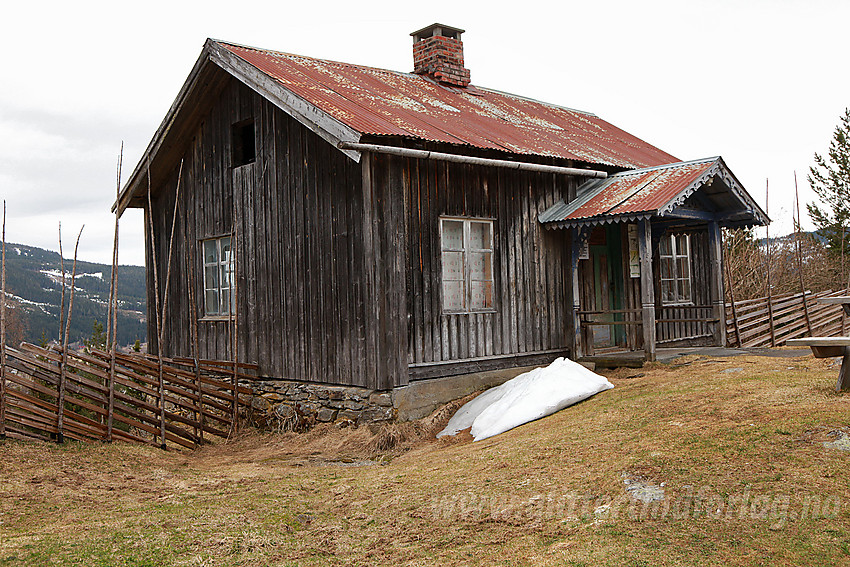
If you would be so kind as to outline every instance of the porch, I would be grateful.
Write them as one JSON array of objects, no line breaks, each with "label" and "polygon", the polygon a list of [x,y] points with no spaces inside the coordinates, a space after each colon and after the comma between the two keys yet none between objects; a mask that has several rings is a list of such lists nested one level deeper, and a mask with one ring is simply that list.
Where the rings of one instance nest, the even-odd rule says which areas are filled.
[{"label": "porch", "polygon": [[656,360],[659,348],[722,346],[726,344],[725,311],[721,228],[762,225],[770,221],[727,169],[720,157],[614,174],[606,179],[589,181],[579,187],[576,198],[568,204],[561,202],[539,215],[540,222],[550,229],[564,229],[570,241],[571,309],[568,322],[573,331],[573,357],[578,360],[593,358],[602,361],[613,356],[620,363],[638,364],[640,360]]},{"label": "porch", "polygon": [[579,361],[589,356],[601,360],[611,355],[619,357],[621,363],[634,359],[656,360],[657,348],[664,347],[724,346],[726,342],[724,293],[720,231],[717,223],[682,222],[648,218],[635,223],[617,222],[604,226],[586,226],[573,229],[570,235],[572,240],[573,324],[576,331],[573,351]]}]

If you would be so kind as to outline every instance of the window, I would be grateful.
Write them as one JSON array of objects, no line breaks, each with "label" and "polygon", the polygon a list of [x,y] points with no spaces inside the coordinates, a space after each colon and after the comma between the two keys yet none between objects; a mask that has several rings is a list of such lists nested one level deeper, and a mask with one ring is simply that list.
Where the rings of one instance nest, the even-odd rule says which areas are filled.
[{"label": "window", "polygon": [[228,316],[233,312],[232,307],[234,303],[234,292],[232,281],[234,262],[231,244],[231,236],[212,239],[202,241],[204,254],[204,312],[206,316]]},{"label": "window", "polygon": [[232,155],[232,166],[237,167],[248,164],[253,163],[256,157],[254,123],[252,118],[244,121],[237,123],[232,126],[232,145],[231,149]]},{"label": "window", "polygon": [[685,234],[667,235],[662,238],[659,248],[660,255],[661,291],[662,304],[667,305],[686,304],[692,302],[691,287],[690,252],[689,235]]},{"label": "window", "polygon": [[442,218],[441,223],[441,245],[443,312],[461,313],[492,310],[494,305],[493,300],[493,222],[489,220]]}]

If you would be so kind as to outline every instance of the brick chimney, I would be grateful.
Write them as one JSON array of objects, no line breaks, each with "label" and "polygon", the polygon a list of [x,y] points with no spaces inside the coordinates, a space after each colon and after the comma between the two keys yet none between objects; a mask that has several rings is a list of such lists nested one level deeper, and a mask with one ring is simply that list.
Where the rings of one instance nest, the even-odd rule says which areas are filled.
[{"label": "brick chimney", "polygon": [[413,38],[414,73],[427,75],[442,83],[454,86],[465,87],[470,83],[470,71],[464,67],[463,48],[461,37],[464,30],[436,23],[410,34]]}]

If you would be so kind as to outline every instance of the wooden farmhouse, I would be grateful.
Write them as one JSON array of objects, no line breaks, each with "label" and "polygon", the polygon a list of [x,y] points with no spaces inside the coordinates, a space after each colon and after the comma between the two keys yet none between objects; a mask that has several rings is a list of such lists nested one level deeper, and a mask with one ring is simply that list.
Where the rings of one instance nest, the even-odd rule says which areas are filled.
[{"label": "wooden farmhouse", "polygon": [[414,71],[405,73],[316,59],[210,39],[115,205],[119,214],[129,207],[143,208],[154,237],[147,240],[149,337],[156,344],[155,304],[166,306],[163,355],[191,356],[196,326],[199,356],[252,363],[270,380],[357,387],[376,392],[397,391],[414,384],[494,370],[544,364],[559,356],[582,357],[615,350],[634,351],[652,360],[658,346],[724,344],[725,336],[720,228],[765,224],[767,217],[719,157],[684,162],[592,114],[472,85],[463,57],[462,30],[437,24],[413,33]]}]

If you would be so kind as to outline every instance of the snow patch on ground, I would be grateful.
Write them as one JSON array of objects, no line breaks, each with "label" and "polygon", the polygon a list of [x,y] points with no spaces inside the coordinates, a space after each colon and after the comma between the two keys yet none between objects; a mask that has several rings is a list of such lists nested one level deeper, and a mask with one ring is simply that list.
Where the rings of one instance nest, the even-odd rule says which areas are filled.
[{"label": "snow patch on ground", "polygon": [[823,442],[823,446],[827,448],[841,450],[846,451],[850,451],[850,437],[845,433],[841,431],[835,431],[836,439],[833,441],[827,442]]},{"label": "snow patch on ground", "polygon": [[[39,273],[46,275],[55,281],[61,283],[63,276],[62,271],[53,269],[49,270],[42,269]],[[103,281],[103,272],[95,272],[93,273],[84,273],[76,275],[76,279],[83,277],[90,277],[99,279]],[[65,271],[65,280],[71,280],[73,273]]]},{"label": "snow patch on ground", "polygon": [[86,273],[77,275],[77,278],[84,277],[90,277],[94,278],[99,279],[103,282],[103,273],[101,272],[96,272],[94,273]]},{"label": "snow patch on ground", "polygon": [[528,422],[544,417],[610,388],[615,387],[608,380],[573,361],[562,357],[557,359],[546,367],[535,368],[483,393],[460,408],[447,425],[437,436],[454,435],[467,428],[471,428],[471,434],[476,441],[488,438]]},{"label": "snow patch on ground", "polygon": [[631,477],[626,473],[622,473],[624,483],[626,492],[633,498],[644,503],[649,503],[665,499],[664,483],[657,485],[649,483],[641,479]]},{"label": "snow patch on ground", "polygon": [[53,306],[48,303],[41,303],[25,299],[25,298],[14,295],[6,291],[6,296],[21,304],[31,305],[35,306],[39,308],[45,313],[50,314],[50,312],[47,308]]}]

